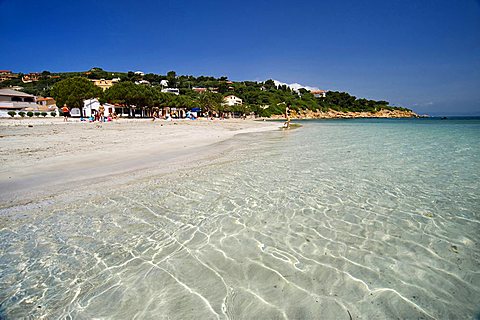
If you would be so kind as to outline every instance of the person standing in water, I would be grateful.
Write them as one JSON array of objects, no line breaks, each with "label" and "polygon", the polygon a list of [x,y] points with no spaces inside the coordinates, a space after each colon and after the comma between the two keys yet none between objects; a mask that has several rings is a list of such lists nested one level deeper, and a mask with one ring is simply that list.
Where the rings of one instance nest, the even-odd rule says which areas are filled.
[{"label": "person standing in water", "polygon": [[287,128],[287,130],[290,126],[290,105],[287,105],[285,110],[286,122],[284,124],[284,128]]}]

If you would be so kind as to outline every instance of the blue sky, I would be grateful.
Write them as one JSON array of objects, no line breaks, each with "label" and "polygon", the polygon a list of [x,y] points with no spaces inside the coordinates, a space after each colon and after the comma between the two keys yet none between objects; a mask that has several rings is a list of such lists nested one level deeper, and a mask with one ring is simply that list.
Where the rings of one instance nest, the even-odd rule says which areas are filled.
[{"label": "blue sky", "polygon": [[324,89],[346,91],[356,96],[389,101],[393,104],[413,108],[416,112],[434,115],[480,115],[480,1],[470,0],[448,1],[444,0],[298,1],[192,1],[168,1],[86,0],[76,1],[0,0],[0,69],[9,69],[18,72],[87,70],[94,66],[113,71],[139,70],[164,74],[171,69],[180,74],[227,76],[233,80],[265,80],[271,78],[289,83],[296,82]]}]

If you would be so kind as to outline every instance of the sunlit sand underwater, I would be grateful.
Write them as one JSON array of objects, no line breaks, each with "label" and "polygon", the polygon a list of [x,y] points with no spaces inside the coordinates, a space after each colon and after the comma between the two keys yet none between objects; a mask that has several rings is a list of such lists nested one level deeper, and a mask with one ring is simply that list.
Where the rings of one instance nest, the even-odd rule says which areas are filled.
[{"label": "sunlit sand underwater", "polygon": [[240,136],[225,143],[226,151],[208,165],[145,179],[130,185],[90,194],[79,194],[76,200],[66,203],[48,201],[0,210],[0,318],[151,319],[470,319],[478,313],[480,305],[480,247],[478,241],[480,226],[480,122],[473,120],[418,120],[359,120],[305,121],[301,129]]}]

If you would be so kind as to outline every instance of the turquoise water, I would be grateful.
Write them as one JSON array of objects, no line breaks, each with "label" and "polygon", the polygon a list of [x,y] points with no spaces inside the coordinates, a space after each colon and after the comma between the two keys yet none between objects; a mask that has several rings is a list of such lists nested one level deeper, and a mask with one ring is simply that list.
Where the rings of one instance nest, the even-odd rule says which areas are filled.
[{"label": "turquoise water", "polygon": [[51,201],[0,210],[0,318],[147,319],[386,319],[470,319],[480,311],[480,249],[478,236],[480,228],[480,121],[476,119],[415,119],[411,120],[341,120],[303,121],[301,129],[240,136],[221,145],[227,150],[207,165],[147,179],[100,195],[78,195],[78,199],[67,204]]}]

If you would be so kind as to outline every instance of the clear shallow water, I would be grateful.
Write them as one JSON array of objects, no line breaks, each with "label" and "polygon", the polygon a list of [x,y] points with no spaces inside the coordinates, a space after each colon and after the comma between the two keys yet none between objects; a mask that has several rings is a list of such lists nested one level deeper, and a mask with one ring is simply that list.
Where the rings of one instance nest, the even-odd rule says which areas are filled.
[{"label": "clear shallow water", "polygon": [[0,210],[0,318],[14,319],[24,317],[40,318],[181,319],[350,319],[470,319],[480,307],[480,248],[478,243],[480,206],[480,120],[418,120],[382,120],[306,121],[300,130],[243,136],[229,143],[229,151],[209,166],[153,178],[107,194],[85,198],[68,204],[46,203]]}]

